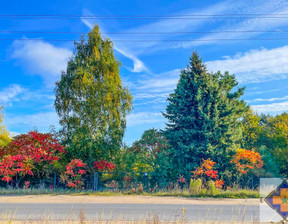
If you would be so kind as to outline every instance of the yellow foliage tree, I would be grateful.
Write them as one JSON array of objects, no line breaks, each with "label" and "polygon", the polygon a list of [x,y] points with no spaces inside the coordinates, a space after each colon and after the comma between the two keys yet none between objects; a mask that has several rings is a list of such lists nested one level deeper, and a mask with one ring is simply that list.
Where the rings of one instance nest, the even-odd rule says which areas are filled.
[{"label": "yellow foliage tree", "polygon": [[126,126],[126,117],[132,108],[132,96],[127,88],[125,88],[121,80],[119,67],[120,63],[115,57],[113,51],[113,44],[111,40],[107,39],[101,34],[98,26],[96,25],[87,36],[82,38],[79,42],[75,43],[75,50],[73,55],[68,62],[66,71],[62,72],[61,79],[56,85],[55,91],[56,95],[55,105],[56,111],[59,116],[62,127],[61,133],[67,149],[69,157],[82,159],[86,163],[88,167],[92,167],[95,161],[100,160],[110,160],[114,158],[115,154],[119,152],[123,139]]},{"label": "yellow foliage tree", "polygon": [[10,141],[9,133],[6,129],[5,125],[3,125],[3,117],[4,117],[3,113],[4,107],[0,107],[0,147],[6,146]]},{"label": "yellow foliage tree", "polygon": [[272,150],[273,154],[276,158],[277,163],[280,165],[280,172],[283,175],[287,176],[288,168],[287,164],[288,158],[288,113],[284,113],[272,118],[270,118],[270,126],[268,134],[268,138],[270,139],[269,146]]},{"label": "yellow foliage tree", "polygon": [[242,147],[244,147],[251,150],[252,149],[257,149],[258,147],[258,141],[263,128],[260,124],[261,117],[259,116],[250,109],[249,109],[245,115],[244,114],[243,119],[241,123],[243,136],[242,141]]}]

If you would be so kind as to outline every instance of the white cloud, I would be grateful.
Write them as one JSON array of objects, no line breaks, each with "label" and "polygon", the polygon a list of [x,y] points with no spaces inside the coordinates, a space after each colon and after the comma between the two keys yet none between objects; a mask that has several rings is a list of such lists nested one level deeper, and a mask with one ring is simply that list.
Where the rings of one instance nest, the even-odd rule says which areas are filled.
[{"label": "white cloud", "polygon": [[[224,21],[218,20],[220,25],[209,31],[227,31],[234,30],[232,31],[255,30],[263,31],[268,30],[275,30],[281,27],[284,27],[288,25],[288,20],[284,19],[269,19],[261,18],[261,14],[282,14],[284,15],[288,13],[288,6],[287,1],[283,0],[266,0],[265,2],[261,1],[244,1],[233,2],[233,3],[226,2],[227,8],[223,8],[226,10],[228,9],[230,15],[237,14],[245,14],[248,10],[251,16],[247,16],[240,20],[241,19],[222,20]],[[215,33],[209,34],[195,38],[195,35],[186,35],[187,39],[192,39],[203,40],[201,41],[188,41],[172,43],[167,45],[163,47],[154,48],[154,50],[164,50],[170,48],[189,48],[202,45],[209,45],[218,43],[221,44],[225,44],[230,43],[222,39],[245,39],[250,38],[261,35],[266,32],[246,32],[226,33],[221,33]],[[253,16],[253,13],[258,14],[258,16]]]},{"label": "white cloud", "polygon": [[114,45],[114,49],[126,57],[132,60],[133,62],[133,69],[129,69],[130,71],[135,72],[142,72],[144,71],[149,72],[149,71],[143,62],[134,55],[128,50],[124,50],[124,48],[120,49],[122,48],[116,47],[119,45],[115,44]]},{"label": "white cloud", "polygon": [[[175,48],[175,43],[171,42],[164,42],[165,40],[170,39],[185,39],[185,37],[192,39],[191,35],[184,33],[188,31],[193,31],[197,29],[206,24],[216,23],[215,21],[206,19],[186,19],[179,19],[163,18],[155,22],[149,23],[139,26],[133,27],[129,29],[120,31],[125,32],[129,33],[126,35],[117,36],[117,40],[140,40],[153,40],[153,42],[146,42],[120,43],[124,46],[129,47],[131,51],[135,52],[139,55],[144,54],[150,54],[153,52],[160,50],[165,50],[169,48]],[[238,5],[240,3],[233,3],[233,6],[231,6],[231,1],[225,1],[220,3],[214,4],[212,6],[203,8],[196,11],[190,8],[182,11],[175,12],[171,15],[180,15],[177,17],[188,15],[202,14],[205,15],[222,14],[226,12],[231,11],[231,7]],[[156,35],[144,34],[147,33],[164,33],[166,32],[175,33],[172,35],[162,35],[158,34]],[[137,35],[131,35],[131,33],[137,33]],[[140,35],[139,33],[144,33]]]},{"label": "white cloud", "polygon": [[145,99],[158,98],[167,98],[169,95],[169,93],[136,93],[134,97],[134,100],[141,100]]},{"label": "white cloud", "polygon": [[162,123],[164,120],[164,118],[162,114],[161,113],[151,112],[140,112],[136,113],[133,113],[128,115],[127,118],[127,126],[133,126],[142,124],[157,123]]},{"label": "white cloud", "polygon": [[[149,71],[143,62],[132,53],[131,51],[124,47],[121,47],[121,45],[116,43],[113,43],[114,47],[114,49],[124,56],[128,58],[133,61],[133,68],[128,68],[130,71],[135,72],[140,72],[144,71],[149,72]],[[93,23],[87,19],[81,18],[81,20],[85,25],[91,29],[93,28],[96,23]],[[86,15],[89,14],[90,16],[94,16],[88,11],[86,10],[84,11]],[[105,32],[103,27],[101,24],[101,31],[104,32]],[[110,38],[110,39],[114,40],[111,38]],[[98,25],[100,26],[99,23]],[[106,36],[108,37],[107,34]]]},{"label": "white cloud", "polygon": [[139,79],[137,85],[137,89],[139,90],[143,90],[151,92],[164,92],[171,91],[175,88],[177,83],[179,79],[181,69],[176,69],[156,75],[148,77],[145,79]]},{"label": "white cloud", "polygon": [[[242,54],[239,53],[232,57],[226,56],[222,58],[224,59],[205,62],[207,64],[208,70],[215,72],[219,70],[223,72],[228,71],[232,74],[236,75],[238,81],[242,83],[255,83],[288,78],[288,45],[285,46],[268,50],[264,48],[256,50],[251,50]],[[141,99],[158,98],[158,100],[149,102],[152,103],[164,102],[163,98],[173,91],[176,87],[182,69],[175,69],[170,71],[155,75],[151,75],[139,78],[133,87],[136,91],[135,96],[135,100]],[[258,91],[254,91],[248,94],[252,95],[278,91],[278,89],[272,89],[274,90]],[[252,101],[255,102],[265,101],[272,102],[278,100],[283,100],[287,98],[278,99],[274,98],[265,100],[257,99]],[[160,98],[162,98],[161,102]]]},{"label": "white cloud", "polygon": [[40,131],[45,132],[49,131],[49,127],[52,125],[59,127],[58,118],[56,112],[42,112],[38,113],[25,115],[17,115],[7,114],[6,123],[9,129],[10,130],[17,129],[26,130],[24,131],[34,130],[34,127],[35,128]]},{"label": "white cloud", "polygon": [[265,99],[261,98],[257,98],[252,100],[247,100],[245,101],[249,103],[254,102],[271,102],[278,101],[287,100],[288,98],[288,96],[283,96],[285,97],[273,98],[269,98]]},{"label": "white cloud", "polygon": [[264,94],[272,92],[278,92],[281,90],[278,88],[276,89],[271,89],[267,90],[257,91],[246,92],[245,95],[248,96],[253,96],[257,95]]},{"label": "white cloud", "polygon": [[281,47],[268,50],[268,49],[251,50],[242,54],[241,53],[237,54],[233,57],[225,57],[224,59],[211,61],[206,62],[208,69],[215,72],[219,70],[223,72],[228,71],[235,74],[239,82],[252,83],[262,82],[266,81],[284,79],[288,77],[288,45]]},{"label": "white cloud", "polygon": [[[235,31],[252,30],[271,30],[280,28],[288,25],[288,20],[284,19],[269,19],[261,18],[260,14],[288,14],[288,5],[286,0],[267,0],[264,2],[260,0],[251,1],[247,0],[237,1],[231,1],[223,1],[201,9],[189,8],[183,11],[175,12],[171,15],[178,15],[178,17],[188,15],[208,15],[199,19],[188,18],[182,19],[176,19],[166,18],[142,25],[133,27],[125,30],[119,30],[123,33],[128,33],[121,35],[117,35],[117,40],[153,40],[153,42],[116,43],[123,48],[128,49],[136,55],[149,54],[163,50],[179,48],[190,48],[195,46],[219,43],[223,43],[222,39],[235,39],[248,38],[261,35],[261,32],[257,33],[249,32],[251,33],[222,33],[203,34],[197,33],[187,33],[187,31],[191,32],[195,31],[204,30],[217,32],[231,30]],[[220,15],[247,14],[247,10],[251,16],[243,16],[243,19],[215,19],[214,15]],[[183,40],[195,39],[200,40],[217,39],[213,41],[171,41],[165,42],[165,40],[172,40],[170,39]],[[151,35],[146,33],[154,33],[169,32],[174,34],[172,35]],[[138,33],[135,35],[130,33]],[[90,21],[85,21],[86,24]]]},{"label": "white cloud", "polygon": [[68,58],[72,56],[72,52],[68,49],[60,47],[55,46],[49,43],[40,40],[38,41],[15,41],[12,47],[13,51],[12,54],[12,58],[19,60],[21,65],[24,65],[30,72],[34,74],[39,75],[43,78],[47,85],[53,85],[56,80],[60,77],[61,71],[66,69]]},{"label": "white cloud", "polygon": [[[258,18],[261,16],[247,16],[242,19],[227,20],[209,19],[212,15],[231,14],[242,14],[248,12],[258,14],[264,13],[288,14],[288,3],[284,0],[268,0],[264,2],[256,0],[252,2],[247,0],[241,1],[228,1],[217,3],[209,7],[201,8],[197,11],[194,9],[189,9],[182,11],[173,13],[173,15],[211,15],[204,18],[206,19],[172,19],[166,18],[158,20],[155,22],[145,24],[140,26],[136,26],[125,30],[120,30],[121,33],[128,33],[110,37],[110,39],[125,40],[147,40],[151,39],[157,42],[142,42],[124,43],[115,42],[115,50],[134,61],[134,66],[131,70],[135,72],[144,71],[148,71],[143,62],[138,59],[138,56],[142,54],[150,54],[156,51],[179,48],[187,48],[204,44],[220,43],[223,41],[197,42],[163,42],[168,39],[205,39],[246,38],[261,35],[261,33],[219,33],[206,35],[196,34],[186,34],[187,30],[192,31],[198,31],[203,27],[207,30],[206,25],[213,28],[207,31],[215,31],[232,30],[236,31],[247,30],[273,30],[284,26],[288,24],[288,20],[282,19],[270,19]],[[82,19],[82,22],[90,28],[93,28],[93,23],[89,20]],[[172,35],[150,35],[146,33],[155,33],[168,32],[175,33]],[[94,15],[90,12],[84,9],[84,14],[91,16]],[[99,18],[96,23],[101,24],[101,30],[105,31]],[[137,35],[130,34],[132,33],[137,33]]]},{"label": "white cloud", "polygon": [[13,132],[9,132],[10,138],[14,137],[21,134],[22,133],[15,132],[11,131]]},{"label": "white cloud", "polygon": [[135,106],[142,105],[157,104],[157,105],[161,104],[166,103],[167,98],[172,91],[176,88],[176,85],[178,81],[180,73],[180,69],[177,69],[159,74],[151,74],[148,76],[143,76],[139,78],[136,81],[133,86],[132,90],[134,97],[134,104]]},{"label": "white cloud", "polygon": [[21,86],[17,84],[13,84],[5,88],[0,91],[0,104],[12,103],[10,102],[14,101],[18,101],[19,100],[18,96],[26,91],[26,89]]},{"label": "white cloud", "polygon": [[270,113],[274,114],[277,113],[288,112],[288,101],[286,101],[279,103],[275,103],[259,105],[252,105],[253,110],[254,110],[258,113]]}]

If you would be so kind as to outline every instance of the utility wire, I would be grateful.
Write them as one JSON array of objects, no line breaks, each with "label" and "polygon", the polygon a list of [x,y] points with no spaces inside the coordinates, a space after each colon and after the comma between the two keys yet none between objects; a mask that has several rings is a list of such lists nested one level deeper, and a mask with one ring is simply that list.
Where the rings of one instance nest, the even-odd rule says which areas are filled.
[{"label": "utility wire", "polygon": [[[201,42],[220,41],[260,41],[258,40],[264,41],[283,40],[288,40],[288,38],[253,38],[247,39],[249,38],[237,38],[233,39],[231,38],[227,38],[225,39],[180,39],[160,40],[113,40],[113,42]],[[29,38],[25,39],[15,38],[0,38],[0,41],[16,41],[14,40],[21,41],[53,41],[58,42],[71,41],[75,41],[77,40],[67,39],[41,39],[43,38],[37,39],[33,39]]]},{"label": "utility wire", "polygon": [[249,14],[245,13],[240,13],[242,14],[196,14],[168,15],[91,15],[93,16],[85,15],[57,15],[41,14],[43,15],[37,14],[0,14],[0,17],[67,17],[67,18],[71,17],[90,18],[109,17],[130,17],[128,18],[137,17],[141,17],[145,18],[154,17],[161,17],[159,18],[168,17],[209,17],[216,17],[231,16],[235,17],[236,16],[288,16],[288,14],[276,14],[278,13],[272,14],[274,13],[266,14],[260,14],[254,13]]},{"label": "utility wire", "polygon": [[[104,32],[100,34],[122,34],[137,35],[156,34],[154,35],[165,34],[191,34],[216,33],[288,33],[288,31],[286,30],[274,30],[270,31],[260,30],[238,30],[240,31],[234,30],[236,31],[230,30],[232,31],[226,30],[228,31],[204,31],[178,32]],[[3,33],[23,34],[71,34],[87,34],[90,32],[83,32],[63,31],[18,31],[4,30],[0,30],[0,34]]]},{"label": "utility wire", "polygon": [[0,19],[109,19],[115,19],[140,20],[169,19],[192,20],[211,19],[248,19],[252,18],[256,19],[260,18],[265,19],[288,19],[288,14],[230,14],[206,15],[201,15],[98,15],[94,16],[72,15],[0,15]]},{"label": "utility wire", "polygon": [[[177,20],[227,20],[253,19],[288,19],[288,15],[287,17],[197,17],[190,18],[172,17],[162,17],[164,18],[156,17],[152,18],[138,17],[108,17],[110,18],[105,17],[85,18],[86,19],[91,19],[96,20],[94,19],[109,20],[115,20],[113,19],[122,20],[154,20],[158,19]],[[71,19],[75,20],[81,19],[83,18],[73,17],[68,17],[70,18],[64,17],[36,17],[38,18],[32,17],[0,17],[0,19],[55,19],[60,20],[67,19]]]}]

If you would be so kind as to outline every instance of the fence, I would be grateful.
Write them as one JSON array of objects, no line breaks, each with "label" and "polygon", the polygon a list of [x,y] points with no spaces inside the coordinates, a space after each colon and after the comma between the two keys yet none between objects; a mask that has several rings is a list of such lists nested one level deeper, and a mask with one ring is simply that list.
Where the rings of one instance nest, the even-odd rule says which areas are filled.
[{"label": "fence", "polygon": [[[83,188],[87,190],[101,191],[106,190],[120,190],[133,189],[143,188],[143,190],[148,190],[150,186],[151,173],[145,172],[96,172],[92,174],[86,174],[82,176],[83,182],[84,183]],[[53,189],[60,188],[64,188],[62,189],[69,188],[61,182],[60,175],[54,173],[40,179],[32,176],[28,179],[16,179],[12,181],[9,185],[10,186],[23,188],[25,186],[25,182],[29,180],[30,187],[37,188],[49,188]],[[6,182],[2,181],[0,183],[0,187],[4,187],[8,186]]]},{"label": "fence", "polygon": [[94,190],[118,190],[133,189],[143,188],[143,190],[148,190],[150,186],[150,179],[151,177],[150,173],[146,172],[96,172],[98,173],[94,173]]},{"label": "fence", "polygon": [[[153,190],[156,184],[152,184],[151,178],[153,173],[145,172],[96,172],[92,174],[86,174],[82,176],[84,185],[83,186],[84,190],[102,191],[109,190],[113,191],[122,190],[134,190],[141,189],[145,191],[153,191],[161,189],[171,190],[178,186],[177,182],[162,182],[157,179],[157,187]],[[60,179],[60,175],[54,173],[44,178],[38,179],[34,177],[30,179],[22,179],[19,183],[19,185],[12,183],[11,186],[16,187],[23,188],[25,185],[25,181],[30,181],[30,187],[37,188],[65,189],[69,189],[66,185],[62,183]],[[259,185],[259,177],[248,176],[242,180],[244,183],[238,183],[242,186],[252,189],[256,189]],[[3,181],[0,181],[0,187],[7,187],[7,183]],[[187,181],[184,187],[189,187],[189,181]],[[155,177],[154,180],[155,183]]]}]

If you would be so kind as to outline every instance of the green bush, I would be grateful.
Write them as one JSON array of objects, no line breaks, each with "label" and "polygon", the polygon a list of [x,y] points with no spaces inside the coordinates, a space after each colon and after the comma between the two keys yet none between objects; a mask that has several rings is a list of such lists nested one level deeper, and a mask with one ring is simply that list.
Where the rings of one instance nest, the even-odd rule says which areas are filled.
[{"label": "green bush", "polygon": [[207,182],[207,193],[208,195],[212,195],[212,196],[216,195],[217,192],[215,182],[211,180]]},{"label": "green bush", "polygon": [[201,179],[197,179],[195,180],[191,179],[190,182],[190,192],[193,194],[199,194],[201,190],[202,182],[202,180]]}]

